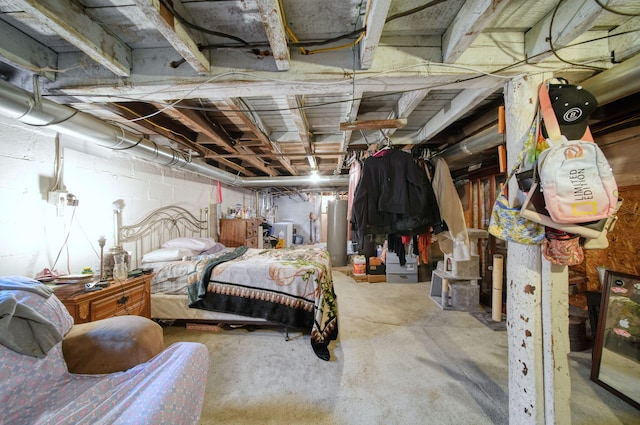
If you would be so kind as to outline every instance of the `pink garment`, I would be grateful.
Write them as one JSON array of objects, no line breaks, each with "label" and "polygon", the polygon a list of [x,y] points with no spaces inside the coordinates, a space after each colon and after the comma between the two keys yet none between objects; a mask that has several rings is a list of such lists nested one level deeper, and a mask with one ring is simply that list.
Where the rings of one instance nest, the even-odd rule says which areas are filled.
[{"label": "pink garment", "polygon": [[[352,211],[352,207],[354,195],[361,176],[361,172],[362,166],[360,160],[354,160],[351,165],[349,171],[349,178],[347,206],[347,222],[349,222],[351,218]],[[351,240],[351,226],[348,226],[347,231],[347,240]]]}]

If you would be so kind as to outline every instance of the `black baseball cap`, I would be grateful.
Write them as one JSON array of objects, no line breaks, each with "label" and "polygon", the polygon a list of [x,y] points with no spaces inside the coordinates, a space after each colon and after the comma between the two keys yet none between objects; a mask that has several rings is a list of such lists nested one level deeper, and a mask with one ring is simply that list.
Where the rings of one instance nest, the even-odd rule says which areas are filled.
[{"label": "black baseball cap", "polygon": [[581,139],[587,129],[589,117],[598,106],[597,101],[593,95],[585,89],[580,86],[565,84],[549,84],[549,95],[553,109],[557,118],[561,133],[569,140],[577,140]]}]

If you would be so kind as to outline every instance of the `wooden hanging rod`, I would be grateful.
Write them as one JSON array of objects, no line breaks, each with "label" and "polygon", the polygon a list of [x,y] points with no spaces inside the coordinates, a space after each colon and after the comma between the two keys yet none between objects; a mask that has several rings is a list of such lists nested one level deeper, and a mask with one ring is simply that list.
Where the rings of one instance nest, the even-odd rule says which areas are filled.
[{"label": "wooden hanging rod", "polygon": [[404,127],[407,123],[407,119],[386,119],[384,120],[369,120],[363,121],[341,122],[339,127],[341,131],[356,130],[373,130],[395,128],[400,128]]}]

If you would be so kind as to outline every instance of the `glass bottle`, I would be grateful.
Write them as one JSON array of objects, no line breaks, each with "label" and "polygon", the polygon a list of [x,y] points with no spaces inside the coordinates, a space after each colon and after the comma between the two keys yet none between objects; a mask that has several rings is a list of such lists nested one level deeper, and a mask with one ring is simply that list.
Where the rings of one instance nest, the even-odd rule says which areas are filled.
[{"label": "glass bottle", "polygon": [[122,282],[128,278],[128,266],[125,260],[125,254],[115,254],[114,257],[114,262],[113,277],[115,281]]}]

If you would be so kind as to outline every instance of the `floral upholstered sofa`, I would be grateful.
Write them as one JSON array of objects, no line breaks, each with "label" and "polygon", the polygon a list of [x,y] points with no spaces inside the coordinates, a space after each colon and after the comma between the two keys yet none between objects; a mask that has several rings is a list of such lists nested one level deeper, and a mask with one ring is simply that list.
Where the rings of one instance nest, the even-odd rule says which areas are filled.
[{"label": "floral upholstered sofa", "polygon": [[46,286],[28,278],[18,277],[1,277],[0,285],[0,423],[13,424],[198,424],[201,412],[209,364],[208,350],[203,344],[185,342],[175,343],[150,359],[125,370],[113,373],[91,374],[70,373],[63,354],[63,340],[73,326],[73,320],[64,306]]}]

